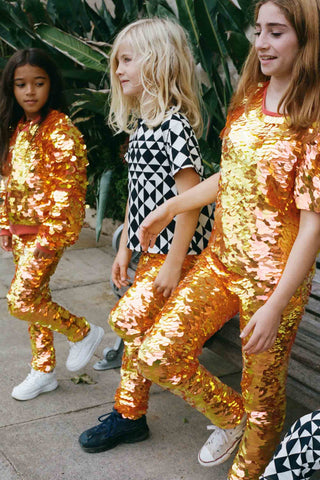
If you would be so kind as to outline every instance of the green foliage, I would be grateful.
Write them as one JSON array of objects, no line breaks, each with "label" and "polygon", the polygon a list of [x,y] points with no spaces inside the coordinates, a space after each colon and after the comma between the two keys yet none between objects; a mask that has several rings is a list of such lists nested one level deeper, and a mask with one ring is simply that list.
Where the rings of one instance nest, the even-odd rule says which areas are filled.
[{"label": "green foliage", "polygon": [[114,136],[106,125],[107,101],[109,90],[108,54],[115,35],[128,23],[144,16],[163,16],[176,18],[188,32],[196,60],[200,64],[204,79],[202,86],[205,129],[200,145],[207,173],[218,170],[221,147],[219,134],[224,125],[227,109],[233,90],[232,76],[240,71],[249,48],[249,43],[245,35],[251,16],[252,0],[238,0],[239,8],[230,0],[176,0],[177,15],[166,0],[116,0],[112,15],[103,1],[100,8],[90,6],[86,0],[49,0],[45,3],[40,0],[0,0],[0,31],[1,51],[0,69],[5,63],[6,59],[14,50],[34,46],[46,49],[61,68],[66,84],[66,93],[72,118],[84,135],[88,150],[89,165],[88,174],[89,178],[88,201],[93,207],[96,203],[98,179],[105,170],[113,170],[107,202],[106,215],[119,219],[123,218],[127,195],[127,170],[122,156],[127,140],[125,135]]}]

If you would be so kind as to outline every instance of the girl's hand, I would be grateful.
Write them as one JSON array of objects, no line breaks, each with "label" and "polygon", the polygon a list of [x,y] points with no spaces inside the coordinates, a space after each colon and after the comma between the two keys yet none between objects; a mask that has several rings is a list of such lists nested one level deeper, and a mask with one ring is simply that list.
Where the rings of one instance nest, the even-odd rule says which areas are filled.
[{"label": "girl's hand", "polygon": [[112,275],[112,280],[116,287],[120,289],[122,287],[129,285],[129,279],[127,271],[132,255],[132,251],[125,247],[124,248],[120,248],[113,263],[111,275]]},{"label": "girl's hand", "polygon": [[247,337],[251,331],[253,331],[251,337],[244,347],[243,350],[248,354],[258,354],[269,349],[274,345],[277,335],[281,318],[281,313],[277,310],[270,307],[267,302],[254,314],[242,332],[240,336],[243,339]]},{"label": "girl's hand", "polygon": [[170,223],[174,216],[170,212],[168,206],[168,202],[165,202],[148,215],[144,220],[141,225],[138,234],[140,243],[143,251],[147,251],[149,247],[152,248],[155,244],[156,239],[159,233]]},{"label": "girl's hand", "polygon": [[3,235],[1,236],[0,237],[0,245],[3,250],[8,251],[12,251],[12,240],[11,236],[7,235]]},{"label": "girl's hand", "polygon": [[37,247],[36,247],[33,253],[34,257],[37,259],[44,259],[51,258],[54,256],[55,252],[53,251],[45,251]]},{"label": "girl's hand", "polygon": [[169,297],[177,286],[180,280],[181,274],[181,267],[175,267],[171,265],[165,261],[160,270],[154,282],[154,287],[158,294],[162,294],[165,298]]}]

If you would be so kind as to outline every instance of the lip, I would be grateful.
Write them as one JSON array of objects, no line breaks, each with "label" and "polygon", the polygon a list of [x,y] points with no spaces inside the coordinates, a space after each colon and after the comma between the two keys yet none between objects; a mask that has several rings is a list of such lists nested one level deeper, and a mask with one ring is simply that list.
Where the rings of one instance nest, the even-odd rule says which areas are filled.
[{"label": "lip", "polygon": [[35,100],[27,100],[23,103],[30,104],[34,104],[38,102]]},{"label": "lip", "polygon": [[265,55],[267,56],[260,56],[259,59],[260,63],[265,64],[266,64],[273,61],[277,59],[277,57],[273,56],[269,56]]}]

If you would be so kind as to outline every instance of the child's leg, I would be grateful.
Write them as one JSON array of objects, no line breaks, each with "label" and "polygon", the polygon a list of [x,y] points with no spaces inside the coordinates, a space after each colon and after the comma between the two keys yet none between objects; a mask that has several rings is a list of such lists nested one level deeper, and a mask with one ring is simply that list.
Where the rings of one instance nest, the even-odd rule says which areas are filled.
[{"label": "child's leg", "polygon": [[[286,393],[285,389],[289,359],[291,350],[308,295],[309,287],[303,286],[297,292],[284,312],[274,348],[260,354],[243,355],[243,363],[242,390],[244,404],[247,415],[247,425],[240,446],[229,475],[229,480],[251,480],[260,476],[269,461],[279,440],[282,429],[286,411]],[[241,314],[241,331],[254,313],[251,308]]]},{"label": "child's leg", "polygon": [[315,471],[320,470],[320,409],[313,412],[302,417],[294,423],[278,447],[271,461],[267,467],[264,473],[259,480],[278,480],[283,477],[287,480],[300,480],[309,479]]},{"label": "child's leg", "polygon": [[[140,259],[133,284],[111,312],[109,319],[110,324],[117,334],[124,339],[124,351],[121,370],[121,380],[115,396],[115,409],[125,417],[136,420],[146,413],[151,382],[142,376],[137,365],[137,359],[139,350],[146,333],[152,326],[157,315],[165,304],[167,300],[162,294],[158,294],[153,288],[153,284],[164,261],[167,256],[158,254],[143,254]],[[196,260],[195,256],[187,256],[184,262],[181,276],[184,277]]]},{"label": "child's leg", "polygon": [[[153,285],[159,271],[167,256],[158,254],[143,254],[140,259],[133,284],[111,312],[110,317],[110,325],[124,340],[124,351],[121,370],[121,381],[116,393],[114,408],[112,412],[99,418],[99,424],[83,432],[79,438],[80,445],[86,451],[91,453],[104,451],[113,448],[120,443],[132,443],[144,440],[148,437],[149,433],[145,415],[148,405],[149,390],[152,383],[141,375],[137,362],[138,353],[145,336],[152,326],[158,313],[168,300],[155,291]],[[187,256],[184,262],[181,275],[184,277],[196,260],[194,256]]]},{"label": "child's leg", "polygon": [[64,308],[52,301],[49,286],[50,277],[54,272],[63,252],[57,252],[54,257],[37,259],[32,255],[35,248],[35,236],[13,237],[13,252],[16,269],[14,278],[7,296],[10,313],[17,318],[28,321],[31,326],[30,333],[33,356],[33,365],[43,371],[47,372],[53,369],[55,363],[54,358],[53,337],[48,334],[48,330],[53,330],[66,335],[69,340],[73,342],[79,341],[86,336],[90,328],[85,319],[73,315]]},{"label": "child's leg", "polygon": [[56,362],[55,353],[53,332],[49,329],[41,326],[37,324],[33,324],[29,323],[29,333],[31,344],[32,357],[31,366],[34,370],[37,370],[48,373],[54,370]]},{"label": "child's leg", "polygon": [[231,428],[241,421],[244,413],[241,396],[231,388],[225,385],[199,364],[198,357],[206,340],[222,327],[224,323],[237,313],[239,306],[238,297],[226,289],[225,282],[230,275],[215,257],[211,255],[210,250],[206,249],[200,256],[196,264],[179,286],[174,294],[170,298],[161,312],[160,317],[146,337],[139,352],[139,363],[142,374],[154,382],[180,396],[206,416],[219,427]]}]

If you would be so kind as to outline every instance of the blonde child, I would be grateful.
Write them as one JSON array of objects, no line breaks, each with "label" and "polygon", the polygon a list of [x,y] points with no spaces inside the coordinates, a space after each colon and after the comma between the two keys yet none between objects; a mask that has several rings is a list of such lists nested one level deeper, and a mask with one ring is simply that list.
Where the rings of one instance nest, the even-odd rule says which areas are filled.
[{"label": "blonde child", "polygon": [[55,373],[55,352],[53,342],[53,331],[64,334],[70,342],[70,351],[66,365],[71,372],[83,368],[90,359],[103,336],[103,329],[90,324],[82,317],[77,317],[52,301],[49,286],[50,277],[54,272],[65,248],[77,240],[83,222],[86,187],[86,149],[80,133],[73,125],[64,111],[61,77],[55,65],[43,50],[32,48],[18,51],[10,58],[3,72],[0,90],[0,155],[2,176],[0,195],[0,244],[6,251],[12,251],[16,268],[14,278],[7,296],[10,313],[20,319],[28,322],[32,354],[31,371],[23,382],[13,389],[12,397],[18,400],[29,400],[42,393],[54,390],[58,385]]},{"label": "blonde child", "polygon": [[[112,268],[112,279],[119,288],[127,284],[127,269],[133,250],[139,250],[138,227],[149,212],[166,200],[199,183],[203,172],[196,135],[201,133],[201,117],[197,92],[194,61],[183,29],[172,21],[156,18],[140,20],[129,25],[119,34],[114,43],[111,56],[111,81],[112,91],[110,113],[110,122],[117,131],[125,131],[131,134],[126,158],[129,170],[129,196],[120,247]],[[115,397],[115,404],[112,412],[99,418],[100,424],[82,433],[79,440],[83,450],[90,452],[98,452],[112,448],[122,442],[130,443],[143,440],[148,436],[148,428],[145,417],[151,383],[143,377],[137,367],[137,359],[140,347],[154,323],[155,319],[176,287],[180,279],[184,277],[207,242],[211,223],[208,212],[202,212],[199,223],[199,208],[180,216],[166,227],[152,249],[141,256],[133,284],[111,312],[110,323],[115,332],[123,338],[125,344],[121,372],[121,381]]]},{"label": "blonde child", "polygon": [[[221,171],[201,184],[163,204],[141,224],[141,243],[145,251],[152,246],[157,234],[174,216],[216,201],[215,226],[208,246],[165,306],[139,350],[138,366],[144,376],[180,396],[209,418],[213,432],[199,453],[199,462],[206,467],[224,462],[242,440],[228,476],[229,480],[255,480],[263,472],[277,444],[283,425],[286,408],[285,386],[290,352],[310,291],[315,259],[320,246],[320,95],[319,57],[320,0],[261,0],[256,5],[256,39],[243,70],[238,89],[233,99],[222,136],[223,140]],[[197,358],[204,342],[230,319],[239,311],[243,358],[242,395],[225,385],[201,366]]]}]

